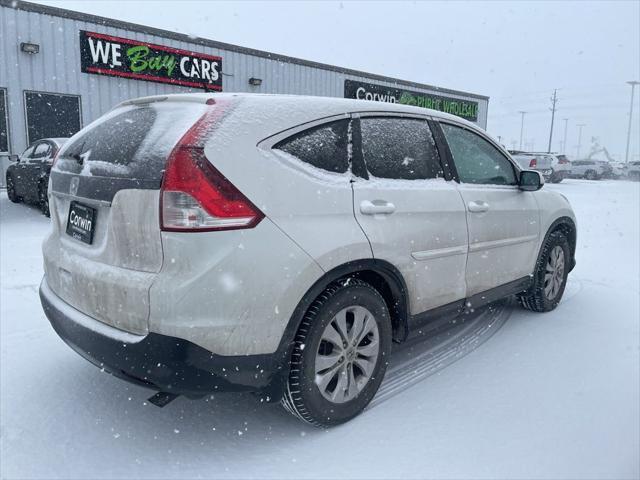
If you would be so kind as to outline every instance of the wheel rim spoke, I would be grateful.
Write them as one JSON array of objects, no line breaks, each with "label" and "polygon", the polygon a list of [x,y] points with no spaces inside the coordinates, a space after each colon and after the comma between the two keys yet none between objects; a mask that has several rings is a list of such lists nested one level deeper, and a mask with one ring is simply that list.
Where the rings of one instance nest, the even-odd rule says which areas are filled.
[{"label": "wheel rim spoke", "polygon": [[326,392],[328,386],[336,375],[340,370],[339,368],[335,368],[322,374],[317,374],[315,379],[318,386],[321,392]]},{"label": "wheel rim spoke", "polygon": [[346,320],[347,311],[346,309],[339,311],[335,318],[334,323],[336,327],[337,331],[341,337],[343,342],[348,341],[349,337],[348,338],[347,318]]},{"label": "wheel rim spoke", "polygon": [[349,398],[354,398],[359,391],[358,385],[357,385],[352,364],[347,366],[348,378],[348,385],[346,395]]},{"label": "wheel rim spoke", "polygon": [[544,292],[547,299],[552,300],[556,298],[562,287],[564,280],[564,271],[565,259],[564,252],[561,246],[557,245],[550,252],[548,261],[546,267],[546,272],[544,278]]},{"label": "wheel rim spoke", "polygon": [[330,343],[335,346],[341,351],[343,347],[343,340],[340,334],[331,322],[325,329],[321,338],[321,339]]},{"label": "wheel rim spoke", "polygon": [[316,374],[320,374],[325,371],[333,368],[337,366],[342,355],[342,353],[332,353],[328,355],[317,355],[315,363],[315,368]]},{"label": "wheel rim spoke", "polygon": [[377,338],[373,338],[367,345],[359,345],[356,350],[358,356],[373,357],[377,356],[379,349],[379,342]]},{"label": "wheel rim spoke", "polygon": [[375,366],[375,362],[370,361],[369,359],[361,357],[356,359],[354,363],[362,370],[367,378],[369,378],[373,372],[373,370]]},{"label": "wheel rim spoke", "polygon": [[347,393],[346,391],[348,382],[347,372],[345,367],[343,367],[338,370],[338,380],[336,386],[331,395],[331,399],[335,402],[345,401],[344,400]]}]

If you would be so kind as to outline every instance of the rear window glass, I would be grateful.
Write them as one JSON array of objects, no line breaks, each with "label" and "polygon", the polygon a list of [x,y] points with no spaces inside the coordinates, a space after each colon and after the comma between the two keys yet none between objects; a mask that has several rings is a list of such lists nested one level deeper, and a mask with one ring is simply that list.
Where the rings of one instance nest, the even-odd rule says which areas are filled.
[{"label": "rear window glass", "polygon": [[312,166],[336,173],[345,173],[348,169],[348,120],[341,120],[322,125],[306,130],[276,144],[274,148],[285,152]]},{"label": "rear window glass", "polygon": [[62,149],[55,168],[63,172],[80,173],[96,176],[136,178],[148,180],[157,180],[161,179],[165,164],[171,151],[179,140],[204,112],[205,105],[171,102],[159,102],[140,106],[127,106],[119,108],[109,113],[79,132],[66,143]]},{"label": "rear window glass", "polygon": [[431,131],[427,122],[423,120],[402,118],[363,118],[361,122],[362,142],[362,153],[369,172],[373,177],[411,180],[418,179],[427,179],[443,177],[443,172],[439,161],[439,157]]}]

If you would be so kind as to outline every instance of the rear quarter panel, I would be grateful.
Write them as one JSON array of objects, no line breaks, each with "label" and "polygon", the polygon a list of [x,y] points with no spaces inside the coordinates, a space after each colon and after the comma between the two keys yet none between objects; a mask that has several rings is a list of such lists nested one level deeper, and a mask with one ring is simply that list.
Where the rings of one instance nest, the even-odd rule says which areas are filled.
[{"label": "rear quarter panel", "polygon": [[[323,270],[327,271],[348,261],[372,257],[371,249],[366,237],[357,223],[353,211],[353,196],[350,182],[351,174],[334,174],[309,166],[286,154],[269,148],[275,141],[293,134],[285,131],[297,126],[329,117],[346,118],[344,112],[326,104],[322,99],[304,99],[304,101],[286,97],[276,103],[266,98],[254,98],[239,102],[233,114],[220,127],[205,149],[207,157],[237,187],[279,228],[314,259]],[[270,141],[262,141],[272,137]]]}]

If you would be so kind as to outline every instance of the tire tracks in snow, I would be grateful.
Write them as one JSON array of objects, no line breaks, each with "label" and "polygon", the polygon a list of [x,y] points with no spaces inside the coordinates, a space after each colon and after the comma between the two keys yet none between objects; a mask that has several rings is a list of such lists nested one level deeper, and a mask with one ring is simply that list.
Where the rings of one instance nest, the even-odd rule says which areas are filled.
[{"label": "tire tracks in snow", "polygon": [[367,409],[372,408],[390,399],[425,379],[439,372],[472,352],[492,337],[507,321],[511,315],[516,303],[515,299],[511,298],[490,305],[474,313],[465,315],[455,321],[449,322],[444,329],[423,339],[412,339],[393,350],[387,372],[379,390]]}]

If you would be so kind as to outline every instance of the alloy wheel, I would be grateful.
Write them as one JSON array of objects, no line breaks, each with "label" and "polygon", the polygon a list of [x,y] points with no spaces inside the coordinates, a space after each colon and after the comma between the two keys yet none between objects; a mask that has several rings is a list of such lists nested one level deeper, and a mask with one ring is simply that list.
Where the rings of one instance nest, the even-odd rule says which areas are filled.
[{"label": "alloy wheel", "polygon": [[339,311],[326,326],[321,338],[315,360],[315,382],[324,398],[334,403],[345,403],[355,398],[368,383],[376,366],[380,350],[380,340],[377,322],[369,310],[361,306],[350,306]]},{"label": "alloy wheel", "polygon": [[544,293],[548,300],[553,300],[558,294],[564,280],[565,260],[564,250],[561,246],[557,245],[550,252],[546,266],[544,281]]}]

